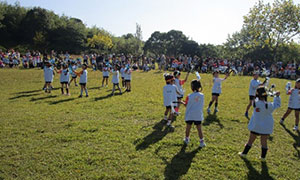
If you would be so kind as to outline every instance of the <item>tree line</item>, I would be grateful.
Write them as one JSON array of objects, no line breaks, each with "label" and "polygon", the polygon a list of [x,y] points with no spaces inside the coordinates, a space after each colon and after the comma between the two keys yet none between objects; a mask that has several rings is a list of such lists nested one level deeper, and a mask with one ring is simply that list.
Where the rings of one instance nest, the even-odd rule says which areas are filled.
[{"label": "tree line", "polygon": [[29,8],[21,7],[19,3],[12,5],[0,1],[0,49],[7,49],[13,48],[22,52],[32,49],[38,50],[42,52],[48,52],[52,50],[59,51],[67,51],[71,53],[78,54],[83,52],[90,53],[112,53],[138,56],[142,54],[157,57],[163,54],[176,57],[181,54],[206,58],[246,59],[249,60],[290,61],[299,61],[300,57],[300,45],[295,41],[299,40],[300,26],[300,6],[291,0],[275,0],[272,4],[259,1],[250,10],[248,14],[244,16],[244,23],[240,31],[229,35],[225,43],[221,45],[205,44],[199,44],[185,35],[181,31],[175,30],[171,30],[168,32],[161,32],[157,31],[153,32],[148,40],[142,42],[142,30],[140,25],[136,23],[136,31],[134,35],[130,33],[117,37],[105,30],[97,27],[87,27],[79,18],[68,17],[64,15],[60,16],[51,11],[39,7]]}]

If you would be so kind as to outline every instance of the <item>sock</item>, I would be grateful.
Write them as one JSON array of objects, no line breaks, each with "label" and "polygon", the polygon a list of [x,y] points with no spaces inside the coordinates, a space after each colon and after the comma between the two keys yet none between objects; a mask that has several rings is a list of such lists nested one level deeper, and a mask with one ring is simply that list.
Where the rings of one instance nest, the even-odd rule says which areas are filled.
[{"label": "sock", "polygon": [[247,144],[246,144],[244,149],[242,153],[243,154],[247,154],[251,148],[253,146],[251,146]]},{"label": "sock", "polygon": [[215,106],[215,110],[217,108],[218,104],[216,101]]},{"label": "sock", "polygon": [[201,140],[200,138],[200,143],[203,142],[204,142],[204,138],[202,138]]},{"label": "sock", "polygon": [[268,150],[268,148],[262,147],[261,158],[265,158]]},{"label": "sock", "polygon": [[64,89],[62,87],[61,90],[62,94],[64,94]]},{"label": "sock", "polygon": [[67,94],[69,94],[69,89],[67,87],[66,90]]},{"label": "sock", "polygon": [[210,108],[213,102],[211,101],[210,101],[208,109],[209,108]]},{"label": "sock", "polygon": [[81,89],[80,97],[81,95],[82,97],[83,91],[83,89]]},{"label": "sock", "polygon": [[167,125],[171,125],[171,120],[168,120]]},{"label": "sock", "polygon": [[88,95],[88,90],[86,88],[85,91],[86,95]]}]

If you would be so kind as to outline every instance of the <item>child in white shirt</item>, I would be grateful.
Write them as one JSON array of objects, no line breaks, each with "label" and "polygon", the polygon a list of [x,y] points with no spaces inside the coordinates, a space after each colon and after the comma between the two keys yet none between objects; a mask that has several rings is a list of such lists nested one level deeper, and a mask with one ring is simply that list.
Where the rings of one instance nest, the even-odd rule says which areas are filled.
[{"label": "child in white shirt", "polygon": [[[180,102],[182,99],[184,95],[184,91],[182,85],[185,85],[183,84],[187,81],[189,74],[188,72],[184,80],[180,80],[180,75],[181,75],[180,71],[177,71],[177,69],[174,73],[175,80],[175,84],[180,94],[177,95],[177,98],[178,102]],[[181,103],[178,103],[176,108],[175,109],[175,114],[177,115],[179,114],[179,110],[180,104]]]},{"label": "child in white shirt", "polygon": [[77,74],[75,72],[77,69],[77,64],[74,62],[73,61],[69,67],[69,70],[72,78],[69,83],[69,87],[72,81],[74,81],[76,87],[77,85],[78,87],[77,82]]},{"label": "child in white shirt", "polygon": [[219,78],[219,71],[214,71],[213,74],[213,84],[214,82],[212,89],[212,100],[211,100],[207,109],[207,111],[208,115],[211,111],[210,108],[215,101],[215,106],[214,113],[217,113],[218,111],[218,97],[220,96],[221,92],[221,83],[228,78],[229,74],[227,73],[225,77],[226,78]]},{"label": "child in white shirt", "polygon": [[254,72],[253,77],[253,78],[250,83],[249,90],[249,103],[246,109],[245,116],[248,120],[249,118],[248,112],[253,103],[255,99],[256,94],[256,90],[259,86],[264,84],[265,82],[263,83],[258,80],[259,74],[258,72]]},{"label": "child in white shirt", "polygon": [[81,94],[80,92],[79,98],[81,98],[83,94],[83,90],[85,90],[86,96],[87,98],[88,96],[88,91],[86,87],[87,81],[87,76],[88,72],[87,70],[87,66],[88,65],[84,64],[82,66],[82,71],[78,72],[74,72],[79,76],[80,76],[80,79],[79,83],[81,87]]},{"label": "child in white shirt", "polygon": [[[173,118],[173,114],[172,109],[174,109],[174,102],[177,102],[177,89],[175,85],[173,85],[174,83],[174,76],[172,75],[166,74],[165,77],[166,84],[163,88],[163,94],[164,106],[166,107],[165,114],[164,113],[165,117],[164,120],[168,120],[167,125],[168,126],[172,127],[171,123]],[[169,118],[168,116],[169,113]]]},{"label": "child in white shirt", "polygon": [[54,70],[50,63],[48,62],[45,63],[44,72],[45,85],[44,88],[45,92],[51,93],[52,88],[52,84],[54,75]]},{"label": "child in white shirt", "polygon": [[103,78],[102,83],[102,87],[104,87],[104,82],[106,82],[106,88],[108,86],[108,82],[110,67],[109,69],[108,64],[104,64],[103,71],[102,69]]},{"label": "child in white shirt", "polygon": [[118,68],[119,69],[118,65],[115,65],[113,70],[112,71],[113,75],[112,80],[113,86],[112,95],[114,95],[115,90],[115,86],[117,86],[117,87],[121,94],[122,94],[121,88],[119,86],[119,72]]},{"label": "child in white shirt", "polygon": [[125,70],[124,74],[125,72],[124,80],[125,78],[125,84],[126,90],[127,92],[131,92],[131,83],[132,75],[132,71],[129,65]]},{"label": "child in white shirt", "polygon": [[257,136],[261,136],[261,144],[262,148],[261,157],[262,160],[265,160],[268,148],[267,145],[267,140],[270,134],[272,134],[273,130],[274,122],[272,114],[274,110],[280,107],[281,105],[280,92],[276,92],[276,96],[273,103],[267,102],[267,93],[264,86],[259,86],[256,92],[256,96],[258,99],[254,101],[253,105],[254,109],[251,119],[248,125],[248,128],[250,132],[250,136],[248,142],[245,146],[244,151],[239,153],[240,157],[245,157],[252,146],[252,145],[257,137]]},{"label": "child in white shirt", "polygon": [[122,82],[122,86],[124,89],[125,85],[125,79],[124,81],[125,73],[125,66],[123,63],[122,66],[120,70]]},{"label": "child in white shirt", "polygon": [[297,131],[299,126],[299,121],[300,103],[300,78],[296,80],[295,88],[293,89],[287,89],[287,95],[290,95],[289,100],[288,108],[286,112],[283,116],[280,121],[280,125],[281,123],[283,126],[284,121],[293,110],[295,111],[295,125],[293,129],[293,130]]},{"label": "child in white shirt", "polygon": [[190,130],[192,126],[192,124],[195,124],[197,128],[199,139],[200,137],[200,147],[203,147],[207,145],[204,142],[201,124],[204,119],[203,114],[204,100],[204,96],[201,92],[202,88],[201,84],[199,80],[193,80],[191,83],[191,88],[193,92],[193,93],[188,95],[184,104],[186,107],[185,117],[186,127],[186,133],[184,141],[185,144],[188,144],[190,140],[189,135],[190,137]]},{"label": "child in white shirt", "polygon": [[70,75],[67,64],[63,64],[63,69],[58,71],[55,67],[55,70],[56,72],[62,75],[60,75],[61,91],[64,96],[64,86],[65,86],[67,95],[69,96],[70,95],[69,90],[69,75]]}]

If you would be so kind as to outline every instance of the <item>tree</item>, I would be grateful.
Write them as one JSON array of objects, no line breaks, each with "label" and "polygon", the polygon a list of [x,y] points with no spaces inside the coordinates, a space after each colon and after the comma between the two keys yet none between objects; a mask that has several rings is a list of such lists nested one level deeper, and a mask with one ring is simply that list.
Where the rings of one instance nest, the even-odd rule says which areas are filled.
[{"label": "tree", "polygon": [[263,1],[259,1],[250,11],[248,15],[244,16],[244,23],[243,28],[249,33],[251,40],[246,43],[249,48],[255,49],[258,47],[264,48],[266,45],[272,51],[273,55],[272,59],[276,61],[277,52],[278,48],[283,44],[291,42],[295,37],[299,35],[300,31],[300,6],[294,4],[292,0],[275,0],[272,6],[268,3],[264,5]]},{"label": "tree", "polygon": [[107,50],[112,48],[113,46],[112,40],[110,36],[104,33],[100,32],[98,34],[93,36],[92,38],[88,38],[87,40],[87,44],[90,48],[94,48],[100,50],[98,51],[103,50]]}]

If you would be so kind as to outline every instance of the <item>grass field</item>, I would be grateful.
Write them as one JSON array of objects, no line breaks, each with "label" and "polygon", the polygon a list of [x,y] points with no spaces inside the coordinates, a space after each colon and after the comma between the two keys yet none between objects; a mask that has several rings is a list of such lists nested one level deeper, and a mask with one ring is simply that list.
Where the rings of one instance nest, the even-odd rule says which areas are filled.
[{"label": "grass field", "polygon": [[[231,76],[222,85],[223,93],[220,97],[219,108],[220,112],[215,116],[205,114],[203,129],[207,147],[200,149],[195,126],[191,133],[191,142],[187,147],[183,146],[183,139],[185,130],[184,115],[184,107],[180,108],[182,113],[173,124],[176,129],[171,132],[162,121],[164,109],[162,95],[162,88],[165,84],[162,74],[157,71],[133,73],[132,92],[110,97],[112,84],[107,88],[100,88],[101,73],[89,70],[88,79],[89,98],[78,98],[80,89],[72,84],[71,89],[71,96],[62,96],[59,89],[54,90],[51,94],[46,94],[41,90],[43,85],[43,70],[0,69],[0,80],[0,179],[300,179],[300,134],[292,131],[295,116],[291,114],[286,120],[286,128],[278,124],[279,120],[287,108],[288,96],[283,93],[287,80],[271,79],[271,84],[276,84],[278,90],[282,92],[282,107],[274,113],[275,124],[274,132],[269,141],[269,150],[266,163],[262,163],[259,159],[261,149],[258,139],[248,155],[248,159],[242,159],[236,154],[242,150],[248,138],[247,121],[243,116],[248,100],[248,88],[251,77],[243,77]],[[201,74],[205,97],[205,109],[211,97],[212,75]],[[191,92],[189,82],[196,77],[193,73],[185,85],[186,95]],[[59,78],[56,74],[54,81],[54,88],[60,87]]]}]

